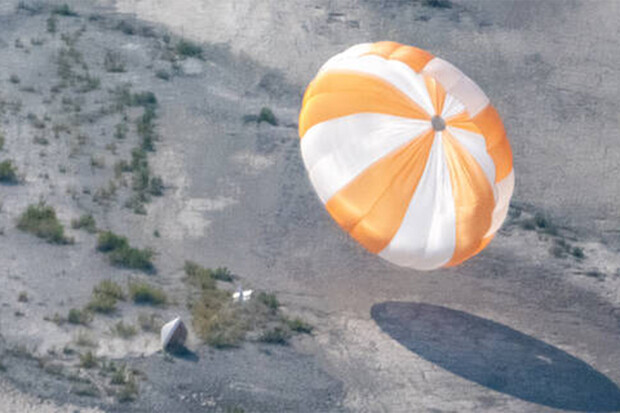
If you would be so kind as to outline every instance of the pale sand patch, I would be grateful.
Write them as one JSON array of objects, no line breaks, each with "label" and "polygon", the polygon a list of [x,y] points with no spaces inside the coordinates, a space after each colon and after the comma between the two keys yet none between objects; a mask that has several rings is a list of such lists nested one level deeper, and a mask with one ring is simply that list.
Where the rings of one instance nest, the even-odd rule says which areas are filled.
[{"label": "pale sand patch", "polygon": [[252,153],[248,151],[243,151],[237,153],[232,156],[232,161],[237,164],[244,166],[247,172],[253,175],[257,174],[266,169],[274,165],[276,161],[272,158],[259,154]]}]

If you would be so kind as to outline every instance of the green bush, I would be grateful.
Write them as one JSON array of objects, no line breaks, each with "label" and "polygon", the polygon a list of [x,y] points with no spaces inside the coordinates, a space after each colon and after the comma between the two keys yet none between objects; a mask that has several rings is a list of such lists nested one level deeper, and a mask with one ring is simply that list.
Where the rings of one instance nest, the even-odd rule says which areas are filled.
[{"label": "green bush", "polygon": [[229,269],[226,267],[219,267],[211,271],[211,277],[217,280],[225,282],[232,282],[233,280],[233,276]]},{"label": "green bush", "polygon": [[152,260],[154,253],[151,249],[140,249],[128,247],[112,250],[108,256],[111,263],[118,266],[134,269],[139,269],[145,271],[152,271],[154,267]]},{"label": "green bush", "polygon": [[452,6],[452,2],[448,0],[424,0],[424,5],[429,7],[436,8],[451,8]]},{"label": "green bush", "polygon": [[75,219],[71,221],[71,225],[73,229],[83,229],[90,233],[95,233],[97,230],[96,226],[96,222],[94,218],[91,214],[83,214],[79,219]]},{"label": "green bush", "polygon": [[578,247],[574,247],[571,252],[571,253],[576,259],[580,260],[585,258],[585,254],[582,248]]},{"label": "green bush", "polygon": [[286,328],[278,326],[267,330],[263,332],[259,338],[259,341],[271,344],[286,345],[291,336],[290,331]]},{"label": "green bush", "polygon": [[266,107],[262,107],[257,120],[258,123],[265,122],[270,124],[276,127],[278,123],[276,118],[273,112],[270,108]]},{"label": "green bush", "polygon": [[164,186],[163,179],[157,176],[150,179],[150,184],[149,193],[154,196],[162,196],[164,191]]},{"label": "green bush", "polygon": [[203,57],[203,50],[201,45],[185,39],[181,39],[176,45],[176,49],[177,53],[183,57],[192,57],[202,59]]},{"label": "green bush", "polygon": [[309,334],[313,331],[313,327],[309,324],[298,318],[296,318],[292,320],[287,320],[287,324],[290,330],[299,333],[305,334]]},{"label": "green bush", "polygon": [[130,106],[141,106],[145,108],[153,108],[157,106],[157,99],[154,93],[149,91],[142,92],[131,94]]},{"label": "green bush", "polygon": [[97,249],[102,252],[108,252],[119,249],[128,247],[128,241],[126,237],[119,236],[110,231],[106,231],[100,233],[98,237]]},{"label": "green bush", "polygon": [[167,297],[164,291],[161,289],[144,282],[133,282],[129,284],[129,292],[132,299],[136,304],[146,304],[158,306],[165,305],[167,301]]},{"label": "green bush", "polygon": [[542,231],[551,235],[557,235],[558,231],[556,226],[544,215],[540,213],[536,213],[534,217],[534,222],[537,228],[538,228]]},{"label": "green bush", "polygon": [[62,225],[58,220],[54,209],[43,202],[38,204],[29,206],[27,210],[22,214],[18,222],[17,226],[20,230],[31,233],[40,238],[45,239],[48,243],[63,244],[67,244],[73,241],[65,237],[64,233],[64,229]]},{"label": "green bush", "polygon": [[75,17],[79,15],[73,10],[72,10],[68,4],[64,3],[64,4],[57,6],[56,6],[52,9],[52,13],[56,15],[59,15],[69,17]]},{"label": "green bush", "polygon": [[46,21],[46,28],[48,33],[52,33],[52,34],[56,33],[57,29],[57,25],[58,19],[53,15],[51,15]]},{"label": "green bush", "polygon": [[106,231],[99,234],[97,248],[100,251],[106,253],[111,264],[127,268],[138,269],[145,271],[152,271],[154,267],[152,260],[154,253],[150,248],[141,249],[130,247],[126,237],[118,236],[110,231]]},{"label": "green bush", "polygon": [[[0,183],[7,184],[14,184],[18,183],[18,175],[17,168],[13,164],[11,160],[6,160],[0,163]],[[3,144],[3,140],[1,143]]]},{"label": "green bush", "polygon": [[108,296],[121,301],[125,300],[125,295],[121,286],[117,283],[111,280],[103,280],[97,285],[93,289],[93,294],[98,295]]}]

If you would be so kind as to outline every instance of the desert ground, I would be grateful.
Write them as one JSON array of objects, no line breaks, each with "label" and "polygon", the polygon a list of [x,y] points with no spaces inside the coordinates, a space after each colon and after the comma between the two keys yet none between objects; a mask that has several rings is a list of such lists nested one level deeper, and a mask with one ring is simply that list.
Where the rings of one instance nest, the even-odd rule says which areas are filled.
[{"label": "desert ground", "polygon": [[[0,182],[0,412],[340,412],[475,412],[620,411],[620,215],[618,90],[620,86],[620,2],[610,1],[335,1],[97,0],[57,2],[0,0],[0,162],[10,161],[15,174]],[[325,59],[358,42],[392,40],[421,47],[455,64],[479,84],[502,115],[514,153],[516,187],[507,222],[486,250],[461,266],[427,273],[396,267],[364,251],[330,219],[309,182],[300,156],[297,118],[304,89]],[[268,325],[298,318],[313,330],[308,334],[290,332],[282,342],[250,330],[239,344],[221,349],[193,321],[200,288],[187,272],[187,260],[208,268],[227,267],[235,281],[217,280],[218,291],[232,291],[240,285],[278,298]],[[51,206],[64,230],[61,237],[42,239],[21,223],[30,204]],[[186,353],[171,355],[161,351],[156,326],[179,315],[189,324]],[[154,252],[144,266],[101,249],[102,230],[126,237],[135,254]],[[98,286],[107,280],[123,290],[110,312],[92,305]],[[166,292],[165,302],[139,302],[131,287],[140,283]],[[91,215],[97,229],[76,221]],[[264,107],[276,118],[261,117]]]}]

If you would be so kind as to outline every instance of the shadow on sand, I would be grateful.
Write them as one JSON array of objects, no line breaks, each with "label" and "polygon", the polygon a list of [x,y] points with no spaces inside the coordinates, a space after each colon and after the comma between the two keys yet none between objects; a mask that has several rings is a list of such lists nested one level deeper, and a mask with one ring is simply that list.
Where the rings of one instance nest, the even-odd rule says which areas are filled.
[{"label": "shadow on sand", "polygon": [[429,304],[408,302],[386,302],[373,305],[370,314],[382,330],[411,351],[453,373],[494,390],[531,402],[555,408],[578,411],[616,411],[620,409],[620,389],[608,378],[584,362],[557,348],[501,324],[463,312]]},{"label": "shadow on sand", "polygon": [[180,359],[187,360],[185,361],[195,362],[199,361],[198,354],[192,351],[182,344],[181,346],[174,347],[172,348],[168,348],[166,352],[171,356]]}]

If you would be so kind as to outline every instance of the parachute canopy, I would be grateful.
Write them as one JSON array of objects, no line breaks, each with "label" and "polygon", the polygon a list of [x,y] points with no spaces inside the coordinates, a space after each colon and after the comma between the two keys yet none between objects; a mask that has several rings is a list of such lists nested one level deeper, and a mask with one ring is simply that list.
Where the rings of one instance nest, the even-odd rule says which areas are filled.
[{"label": "parachute canopy", "polygon": [[324,64],[305,92],[299,122],[302,156],[311,181],[319,197],[334,220],[366,249],[398,265],[427,270],[458,264],[478,253],[488,244],[505,219],[514,184],[511,149],[500,117],[480,88],[453,65],[421,49],[392,42],[356,45],[333,57]]}]

